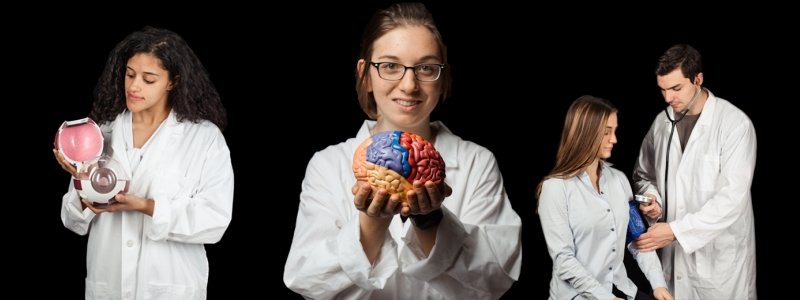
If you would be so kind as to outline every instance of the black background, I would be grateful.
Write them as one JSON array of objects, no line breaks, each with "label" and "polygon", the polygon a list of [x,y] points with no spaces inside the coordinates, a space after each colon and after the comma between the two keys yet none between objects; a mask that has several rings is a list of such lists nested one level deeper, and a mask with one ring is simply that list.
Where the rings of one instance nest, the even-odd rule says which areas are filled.
[{"label": "black background", "polygon": [[[65,299],[81,298],[84,289],[86,238],[64,228],[59,218],[60,200],[68,184],[68,175],[60,169],[51,154],[53,136],[62,121],[85,117],[90,110],[93,89],[110,50],[129,33],[147,25],[167,28],[183,36],[207,68],[229,112],[229,126],[225,132],[236,174],[233,219],[221,242],[206,246],[210,263],[209,299],[246,294],[260,297],[299,298],[284,286],[282,277],[285,260],[290,246],[305,167],[314,152],[354,136],[365,117],[356,101],[354,72],[362,29],[374,11],[386,6],[386,2],[363,4],[325,4],[289,3],[273,8],[236,6],[165,9],[137,6],[100,13],[61,16],[55,8],[47,14],[21,12],[31,16],[8,26],[6,74],[14,79],[5,83],[9,97],[8,115],[31,122],[15,122],[13,134],[23,134],[25,144],[8,146],[15,154],[6,176],[23,173],[22,191],[7,193],[7,230],[12,234],[6,247],[14,251],[5,271],[13,273],[12,286],[39,294],[54,286]],[[652,74],[659,55],[674,43],[690,43],[704,55],[706,88],[742,109],[752,119],[759,137],[757,167],[752,189],[757,233],[759,295],[767,298],[785,285],[764,270],[782,267],[775,250],[790,251],[766,237],[766,232],[783,228],[767,196],[787,190],[786,161],[780,147],[797,132],[788,115],[794,100],[788,92],[796,70],[789,44],[798,35],[788,31],[788,20],[775,15],[781,8],[729,7],[725,16],[712,9],[666,7],[656,8],[603,6],[554,8],[496,2],[480,5],[428,3],[449,49],[454,82],[453,95],[434,112],[434,119],[443,120],[455,134],[491,149],[498,159],[512,205],[523,219],[523,269],[519,280],[505,296],[509,298],[546,298],[552,268],[535,210],[534,188],[553,165],[564,116],[571,101],[585,93],[607,98],[620,108],[618,142],[609,161],[629,176],[646,130],[665,105]]]}]

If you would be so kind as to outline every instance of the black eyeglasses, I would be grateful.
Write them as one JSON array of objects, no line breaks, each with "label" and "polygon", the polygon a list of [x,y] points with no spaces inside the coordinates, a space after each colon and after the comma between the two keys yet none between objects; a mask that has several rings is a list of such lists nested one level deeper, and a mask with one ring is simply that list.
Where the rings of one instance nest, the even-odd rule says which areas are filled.
[{"label": "black eyeglasses", "polygon": [[419,81],[426,82],[430,82],[438,80],[446,64],[420,64],[412,66],[406,66],[398,63],[390,62],[369,62],[373,66],[377,68],[379,77],[385,80],[396,81],[402,79],[407,69],[412,69],[415,77]]}]

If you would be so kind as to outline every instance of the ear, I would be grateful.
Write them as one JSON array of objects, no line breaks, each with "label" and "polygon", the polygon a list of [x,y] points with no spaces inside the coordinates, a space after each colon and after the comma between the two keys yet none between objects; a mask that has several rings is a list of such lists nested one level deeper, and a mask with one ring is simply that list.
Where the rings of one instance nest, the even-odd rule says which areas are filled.
[{"label": "ear", "polygon": [[[370,67],[364,59],[359,59],[357,63],[357,72],[358,80],[364,80],[364,78],[362,78],[364,75],[365,68],[366,68]],[[372,92],[371,82],[368,77],[367,79],[366,77],[367,91]]]},{"label": "ear", "polygon": [[694,84],[698,86],[702,86],[703,80],[704,77],[702,72],[701,72],[696,75]]}]

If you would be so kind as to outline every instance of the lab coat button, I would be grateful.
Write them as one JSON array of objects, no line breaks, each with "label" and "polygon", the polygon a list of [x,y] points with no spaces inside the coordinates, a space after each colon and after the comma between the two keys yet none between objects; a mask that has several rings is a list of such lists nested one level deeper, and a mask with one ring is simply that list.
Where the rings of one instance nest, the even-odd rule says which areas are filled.
[{"label": "lab coat button", "polygon": [[134,243],[132,240],[128,240],[126,244],[128,247],[133,247]]},{"label": "lab coat button", "polygon": [[130,291],[128,292],[126,292],[124,297],[129,299],[130,297],[131,299],[132,293]]},{"label": "lab coat button", "polygon": [[681,280],[683,278],[681,276],[677,276],[677,280]]}]

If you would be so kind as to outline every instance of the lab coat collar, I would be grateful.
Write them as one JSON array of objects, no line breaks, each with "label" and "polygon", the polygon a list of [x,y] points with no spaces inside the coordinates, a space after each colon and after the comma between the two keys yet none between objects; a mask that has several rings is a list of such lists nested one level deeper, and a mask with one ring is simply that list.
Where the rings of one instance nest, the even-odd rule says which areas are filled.
[{"label": "lab coat collar", "polygon": [[[717,99],[709,89],[704,88],[708,93],[708,97],[701,112],[701,114],[697,121],[697,125],[709,125],[713,119],[716,104],[718,103]],[[669,115],[675,120],[675,113],[672,107],[668,107]],[[663,116],[663,122],[671,124],[671,121],[667,118]]]},{"label": "lab coat collar", "polygon": [[[430,122],[430,125],[436,133],[436,139],[433,147],[440,153],[447,167],[458,167],[458,145],[460,144],[457,137],[440,121]],[[357,133],[356,138],[358,141],[362,141],[370,136],[370,129],[376,125],[376,121],[370,120],[365,120],[365,121]]]},{"label": "lab coat collar", "polygon": [[[122,164],[127,174],[132,174],[131,166],[127,157],[127,147],[123,135],[124,128],[122,122],[129,121],[131,112],[125,110],[117,116],[112,124],[107,128],[111,130],[106,133],[111,139],[111,143],[112,149],[109,150],[111,155]],[[162,125],[159,135],[169,135],[169,143],[174,143],[172,140],[182,137],[184,126],[180,126],[180,122],[178,122],[174,110],[171,110],[167,118]],[[118,151],[122,151],[119,153],[113,153]]]},{"label": "lab coat collar", "polygon": [[714,119],[714,114],[716,105],[718,102],[716,97],[712,94],[710,90],[706,89],[708,93],[708,97],[701,113],[700,117],[698,118],[697,125],[710,125],[712,120]]}]

